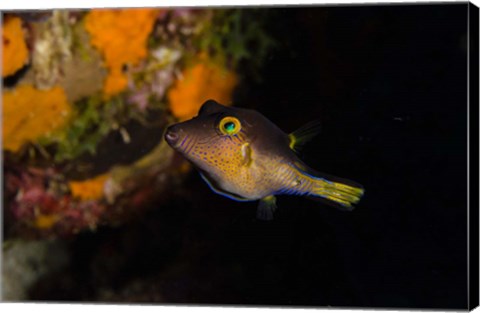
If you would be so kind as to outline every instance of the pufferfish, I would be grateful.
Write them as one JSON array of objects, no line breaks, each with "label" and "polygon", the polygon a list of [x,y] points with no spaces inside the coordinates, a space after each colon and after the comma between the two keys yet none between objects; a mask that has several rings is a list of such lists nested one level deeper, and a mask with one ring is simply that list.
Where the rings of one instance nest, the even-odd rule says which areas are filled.
[{"label": "pufferfish", "polygon": [[170,146],[180,153],[196,167],[209,187],[216,193],[237,201],[258,201],[257,218],[264,220],[271,220],[276,207],[276,195],[289,195],[304,196],[324,202],[339,209],[352,210],[364,193],[363,187],[358,183],[318,172],[308,167],[296,154],[299,149],[319,132],[319,122],[312,122],[288,135],[260,113],[254,110],[224,106],[213,100],[208,100],[201,107],[197,116],[189,120],[169,126],[165,134],[165,139]]}]

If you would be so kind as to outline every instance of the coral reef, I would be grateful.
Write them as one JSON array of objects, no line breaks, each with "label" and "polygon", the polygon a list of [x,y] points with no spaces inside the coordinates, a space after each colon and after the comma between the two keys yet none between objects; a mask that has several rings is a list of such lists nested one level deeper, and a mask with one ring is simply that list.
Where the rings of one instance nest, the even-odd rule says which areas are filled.
[{"label": "coral reef", "polygon": [[230,104],[232,100],[232,92],[238,81],[238,79],[235,73],[222,66],[218,63],[205,57],[199,57],[199,60],[190,67],[184,70],[181,76],[175,83],[168,93],[168,97],[170,108],[174,116],[181,120],[186,120],[196,115],[202,103],[209,99],[215,99],[221,103],[226,104]]},{"label": "coral reef", "polygon": [[[3,112],[4,198],[4,265],[3,269],[4,299],[14,301],[42,298],[42,292],[59,270],[69,272],[69,265],[83,262],[65,255],[65,246],[84,236],[96,236],[104,230],[113,230],[144,223],[152,211],[160,214],[162,238],[171,238],[177,227],[170,219],[181,220],[183,209],[172,209],[170,204],[184,192],[184,182],[191,168],[188,162],[174,152],[163,139],[163,131],[172,122],[193,117],[206,98],[213,98],[222,103],[232,104],[234,90],[243,78],[238,70],[241,61],[243,69],[258,61],[259,54],[250,44],[264,34],[260,26],[253,33],[247,24],[259,25],[241,10],[185,9],[96,9],[83,11],[63,10],[8,13],[3,21],[3,81],[5,87],[2,92]],[[141,278],[136,286],[116,290],[100,283],[98,300],[111,301],[124,297],[133,301],[166,301],[159,289],[146,290]],[[66,278],[53,287],[56,297],[77,300],[85,295],[65,295],[77,282],[71,275],[58,275]],[[99,250],[111,264],[125,259],[124,255],[110,256],[107,248]],[[122,269],[107,266],[106,273]],[[104,268],[93,268],[94,271],[105,272]],[[230,30],[234,30],[235,38],[230,38]]]},{"label": "coral reef", "polygon": [[70,17],[69,11],[54,11],[50,18],[41,23],[36,23],[35,35],[35,39],[33,43],[32,60],[32,73],[34,84],[38,89],[48,89],[59,84],[64,77],[63,70],[68,63],[71,62],[73,55],[72,47],[73,43],[73,32],[72,25],[76,19]]},{"label": "coral reef", "polygon": [[35,140],[41,137],[54,138],[58,135],[58,130],[64,127],[69,118],[71,111],[71,107],[62,88],[57,86],[48,90],[39,90],[30,85],[21,85],[14,89],[4,91],[3,96],[3,137],[4,149],[15,151],[19,150],[26,142]]},{"label": "coral reef", "polygon": [[122,91],[127,87],[128,79],[124,72],[128,67],[137,65],[143,59],[147,56],[147,38],[159,13],[159,9],[124,9],[118,10],[114,9],[106,10],[97,9],[89,11],[85,19],[85,28],[90,33],[92,45],[98,49],[102,54],[104,58],[106,67],[110,70],[104,85],[104,91],[107,96],[114,95]]},{"label": "coral reef", "polygon": [[83,181],[69,181],[69,187],[71,191],[73,197],[78,199],[85,200],[98,200],[102,198],[104,193],[104,187],[105,183],[109,176],[108,174],[103,174],[105,175],[100,175],[90,179]]},{"label": "coral reef", "polygon": [[68,237],[86,229],[94,230],[99,223],[115,224],[126,221],[133,215],[141,213],[153,199],[157,199],[168,190],[174,187],[176,178],[185,172],[185,161],[177,162],[173,157],[173,152],[164,141],[151,151],[151,152],[129,166],[115,166],[109,172],[86,180],[80,181],[69,179],[57,168],[51,167],[42,168],[34,167],[25,167],[8,157],[6,161],[5,178],[5,198],[8,204],[8,209],[6,217],[6,226],[10,233],[30,238],[59,236]]},{"label": "coral reef", "polygon": [[2,30],[2,43],[3,48],[2,52],[3,56],[2,58],[3,62],[2,67],[2,77],[10,76],[16,72],[28,62],[29,55],[25,40],[25,35],[22,26],[22,20],[17,17],[8,17],[3,21]]},{"label": "coral reef", "polygon": [[25,169],[20,166],[13,166],[7,159],[7,167],[5,171],[6,186],[5,195],[9,202],[9,211],[6,217],[6,227],[13,227],[13,232],[22,232],[29,237],[36,237],[40,234],[47,237],[60,235],[65,236],[77,233],[86,228],[95,228],[106,207],[101,203],[93,201],[78,201],[69,194],[64,182],[65,178],[54,168],[39,168],[29,167]]},{"label": "coral reef", "polygon": [[141,66],[132,68],[132,74],[133,78],[129,84],[129,91],[130,95],[127,102],[134,105],[141,111],[145,111],[149,107],[162,101],[168,89],[172,84],[175,78],[175,73],[177,70],[177,64],[182,56],[181,50],[165,46],[161,46],[151,52],[151,58]]},{"label": "coral reef", "polygon": [[[167,198],[172,186],[180,183],[191,167],[182,159],[177,157],[163,140],[162,133],[169,123],[194,116],[203,102],[210,97],[227,104],[232,104],[234,90],[241,80],[237,67],[257,58],[256,48],[246,48],[265,33],[259,28],[255,33],[247,26],[249,19],[242,10],[182,9],[153,9],[96,9],[85,11],[57,10],[31,14],[18,12],[7,16],[4,22],[4,70],[15,77],[3,92],[4,113],[3,136],[5,159],[5,194],[6,236],[28,238],[73,236],[83,231],[93,231],[100,225],[119,225],[144,212],[152,202]],[[19,75],[14,74],[22,67],[26,68]],[[236,37],[230,39],[230,29]]]}]

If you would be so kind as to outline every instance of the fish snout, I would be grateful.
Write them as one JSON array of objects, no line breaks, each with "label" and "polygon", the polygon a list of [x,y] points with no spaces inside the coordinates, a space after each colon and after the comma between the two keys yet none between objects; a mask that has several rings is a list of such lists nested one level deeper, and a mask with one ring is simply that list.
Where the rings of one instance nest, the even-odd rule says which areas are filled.
[{"label": "fish snout", "polygon": [[165,139],[169,145],[174,146],[179,140],[180,136],[180,132],[179,128],[175,125],[171,125],[173,126],[168,127],[165,134]]}]

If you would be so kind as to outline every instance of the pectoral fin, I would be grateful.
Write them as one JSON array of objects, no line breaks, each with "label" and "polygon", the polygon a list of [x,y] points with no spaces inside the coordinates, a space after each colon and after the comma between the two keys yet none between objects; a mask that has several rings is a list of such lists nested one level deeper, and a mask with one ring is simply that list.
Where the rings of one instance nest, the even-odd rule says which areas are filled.
[{"label": "pectoral fin", "polygon": [[296,152],[299,152],[307,142],[320,133],[321,125],[319,120],[315,120],[305,125],[288,135],[290,140],[289,147]]},{"label": "pectoral fin", "polygon": [[241,146],[241,152],[243,160],[243,165],[248,166],[251,164],[252,160],[252,151],[251,147],[249,143],[246,143]]},{"label": "pectoral fin", "polygon": [[275,211],[277,207],[276,204],[276,200],[275,196],[267,196],[259,201],[259,204],[257,210],[257,218],[261,220],[272,220],[273,218],[274,211]]}]

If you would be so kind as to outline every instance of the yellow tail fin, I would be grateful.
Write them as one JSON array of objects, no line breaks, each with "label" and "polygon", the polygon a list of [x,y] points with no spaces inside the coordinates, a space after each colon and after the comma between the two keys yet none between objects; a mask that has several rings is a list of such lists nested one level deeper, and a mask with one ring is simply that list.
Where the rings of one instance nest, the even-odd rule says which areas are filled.
[{"label": "yellow tail fin", "polygon": [[353,205],[359,202],[361,198],[364,193],[364,189],[362,188],[350,186],[342,183],[329,181],[328,180],[312,178],[315,183],[313,185],[310,192],[310,195],[325,198],[323,199],[329,200],[339,205],[345,209],[353,209]]},{"label": "yellow tail fin", "polygon": [[306,196],[312,200],[324,202],[327,204],[343,210],[351,210],[355,207],[353,205],[359,202],[364,193],[364,188],[358,183],[345,179],[318,172],[301,163],[296,163],[295,166],[296,176],[302,184],[296,187],[297,191],[295,194]]}]

